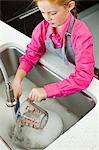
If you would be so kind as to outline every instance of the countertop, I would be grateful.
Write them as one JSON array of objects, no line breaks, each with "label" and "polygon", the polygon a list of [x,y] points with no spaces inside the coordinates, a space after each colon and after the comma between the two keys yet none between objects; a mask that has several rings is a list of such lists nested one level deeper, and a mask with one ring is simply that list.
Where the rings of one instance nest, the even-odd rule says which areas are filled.
[{"label": "countertop", "polygon": [[0,137],[0,150],[11,150],[7,144],[8,143],[4,143],[6,142]]},{"label": "countertop", "polygon": [[[50,145],[45,149],[48,150],[67,150],[98,150],[99,148],[99,80],[98,80],[95,78],[94,77],[90,85],[85,91],[88,94],[94,98],[96,103],[96,106],[86,115],[72,127],[62,135]],[[10,46],[15,46],[18,48],[24,53],[26,49],[26,45],[30,42],[31,39],[25,35],[14,29],[8,25],[1,21],[0,22],[0,52],[4,50],[6,48]],[[48,53],[44,55],[40,61],[44,65],[52,70],[56,68],[57,68],[57,63],[52,62],[52,60],[50,63],[50,58],[54,57],[56,56],[52,56]],[[57,71],[57,69],[54,71],[58,73],[62,78],[68,76],[64,70],[63,72],[63,68],[65,67],[63,63],[62,62]],[[70,68],[69,73],[73,70],[73,66],[71,64]],[[55,60],[59,61],[58,58],[55,58]],[[92,17],[94,13],[95,14],[96,13],[92,12]],[[88,16],[89,20],[90,22],[90,16]],[[85,16],[85,20],[87,20],[86,18]],[[97,47],[96,45],[95,49]],[[99,42],[98,43],[99,45]],[[97,64],[98,66],[98,63]]]}]

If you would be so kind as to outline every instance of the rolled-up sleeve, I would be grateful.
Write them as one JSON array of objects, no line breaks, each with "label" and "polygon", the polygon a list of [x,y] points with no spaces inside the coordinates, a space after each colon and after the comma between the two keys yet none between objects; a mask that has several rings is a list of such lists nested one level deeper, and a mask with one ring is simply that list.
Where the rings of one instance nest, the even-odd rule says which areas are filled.
[{"label": "rolled-up sleeve", "polygon": [[38,61],[39,61],[41,57],[45,52],[46,50],[44,42],[45,41],[44,37],[45,39],[45,33],[43,25],[45,23],[41,22],[33,31],[31,41],[27,46],[26,52],[25,55],[21,56],[20,58],[20,62],[19,69],[21,69],[25,71],[27,75],[27,73],[32,69],[34,65],[36,65]]},{"label": "rolled-up sleeve", "polygon": [[[73,94],[77,92],[79,92],[87,88],[92,80],[94,75],[94,66],[95,62],[94,59],[94,55],[93,48],[94,50],[93,41],[92,35],[84,23],[83,23],[79,29],[79,32],[77,33],[77,30],[73,30],[74,34],[72,38],[72,45],[74,50],[75,56],[75,63],[76,61],[75,69],[74,73],[71,73],[69,77],[65,79],[62,80],[64,81],[60,81],[56,83],[48,84],[50,85],[45,85],[44,87],[49,98],[50,97],[62,97],[67,96]],[[75,34],[76,32],[77,34]]]}]

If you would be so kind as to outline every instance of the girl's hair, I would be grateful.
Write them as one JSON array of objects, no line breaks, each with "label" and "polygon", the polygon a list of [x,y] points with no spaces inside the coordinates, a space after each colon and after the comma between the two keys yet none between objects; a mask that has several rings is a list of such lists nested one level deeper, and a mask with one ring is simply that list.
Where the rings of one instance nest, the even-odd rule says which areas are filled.
[{"label": "girl's hair", "polygon": [[[77,0],[47,0],[50,2],[54,4],[62,5],[67,4],[72,1],[76,2],[75,3],[75,7],[71,10],[71,12],[77,19],[77,9],[76,8],[77,4]],[[36,4],[40,1],[43,1],[41,0],[34,0],[34,1]]]}]

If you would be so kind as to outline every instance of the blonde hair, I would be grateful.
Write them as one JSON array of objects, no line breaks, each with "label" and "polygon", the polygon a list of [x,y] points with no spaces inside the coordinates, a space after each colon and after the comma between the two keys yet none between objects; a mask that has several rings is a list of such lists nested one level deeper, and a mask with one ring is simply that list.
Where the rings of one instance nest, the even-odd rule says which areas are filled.
[{"label": "blonde hair", "polygon": [[[50,2],[54,4],[62,5],[67,4],[72,1],[76,2],[75,3],[75,7],[71,10],[71,12],[73,15],[74,16],[77,18],[77,9],[76,8],[77,4],[77,0],[47,0]],[[43,1],[41,0],[34,0],[34,1],[36,4],[40,1]]]}]

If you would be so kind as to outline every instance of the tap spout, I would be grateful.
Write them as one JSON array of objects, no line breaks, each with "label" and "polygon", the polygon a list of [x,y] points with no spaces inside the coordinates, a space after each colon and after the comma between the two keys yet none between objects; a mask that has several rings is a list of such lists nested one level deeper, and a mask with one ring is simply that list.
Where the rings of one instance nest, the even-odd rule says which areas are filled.
[{"label": "tap spout", "polygon": [[14,94],[10,81],[9,83],[9,79],[4,65],[1,59],[0,60],[0,68],[2,72],[4,79],[6,88],[7,102],[8,103],[6,103],[8,107],[12,107],[16,105],[16,102],[14,98]]}]

